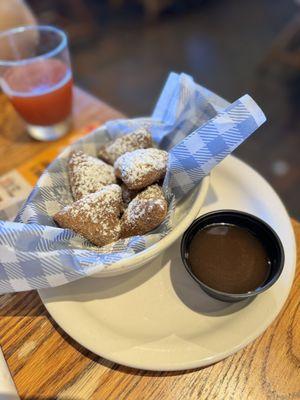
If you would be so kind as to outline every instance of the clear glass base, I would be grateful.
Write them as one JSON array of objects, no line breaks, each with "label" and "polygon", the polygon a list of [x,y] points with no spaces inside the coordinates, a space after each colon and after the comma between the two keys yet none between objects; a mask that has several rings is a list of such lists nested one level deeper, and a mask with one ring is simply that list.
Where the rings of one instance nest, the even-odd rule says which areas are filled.
[{"label": "clear glass base", "polygon": [[71,120],[72,119],[68,118],[67,119],[57,124],[50,126],[40,126],[32,125],[28,124],[27,127],[28,132],[30,136],[37,140],[42,141],[53,141],[58,139],[65,135],[69,130],[71,126]]}]

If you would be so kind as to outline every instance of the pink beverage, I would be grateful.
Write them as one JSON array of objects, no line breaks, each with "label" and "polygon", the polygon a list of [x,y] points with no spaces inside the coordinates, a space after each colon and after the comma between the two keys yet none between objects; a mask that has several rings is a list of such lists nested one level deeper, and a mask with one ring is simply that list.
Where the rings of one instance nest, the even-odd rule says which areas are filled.
[{"label": "pink beverage", "polygon": [[72,104],[72,90],[73,82],[68,47],[67,38],[64,32],[52,26],[26,26],[0,32],[0,85],[11,101],[14,107],[27,124],[27,130],[32,137],[39,140],[55,140],[67,133],[70,127],[70,119]]},{"label": "pink beverage", "polygon": [[21,68],[18,67],[9,69],[5,75],[5,79],[7,83],[8,87],[6,92],[15,108],[28,124],[46,126],[57,124],[65,119],[70,115],[72,102],[72,85],[73,83],[70,68],[60,60],[52,59],[46,59],[33,64],[26,65]]}]

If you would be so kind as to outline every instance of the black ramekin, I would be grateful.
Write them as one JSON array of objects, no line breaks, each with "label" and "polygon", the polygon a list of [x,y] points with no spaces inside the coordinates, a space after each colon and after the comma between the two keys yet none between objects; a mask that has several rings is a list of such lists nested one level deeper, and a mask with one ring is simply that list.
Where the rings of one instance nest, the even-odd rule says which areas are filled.
[{"label": "black ramekin", "polygon": [[[181,241],[181,255],[183,263],[189,273],[192,277],[201,287],[209,295],[219,300],[229,302],[237,302],[257,295],[265,291],[273,285],[278,279],[282,272],[284,264],[284,250],[281,241],[276,233],[267,223],[255,216],[242,211],[230,210],[218,210],[203,215],[195,220],[185,232]],[[265,282],[254,290],[244,293],[229,293],[220,291],[208,286],[199,280],[192,272],[188,259],[190,243],[197,232],[207,226],[213,224],[230,224],[245,228],[252,232],[261,242],[266,249],[271,263],[270,273]],[[201,263],[201,259],[198,261]]]}]

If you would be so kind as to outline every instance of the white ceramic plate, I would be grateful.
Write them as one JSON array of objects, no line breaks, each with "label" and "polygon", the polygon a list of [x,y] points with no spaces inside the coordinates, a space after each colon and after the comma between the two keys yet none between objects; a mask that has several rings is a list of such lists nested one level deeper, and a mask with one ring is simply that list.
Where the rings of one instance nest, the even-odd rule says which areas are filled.
[{"label": "white ceramic plate", "polygon": [[220,360],[244,347],[264,331],[279,313],[290,291],[295,269],[295,240],[289,217],[279,198],[267,182],[248,166],[234,157],[228,157],[212,172],[211,187],[202,214],[211,210],[229,208],[243,210],[254,214],[265,220],[277,231],[284,245],[286,260],[282,275],[273,287],[250,302],[230,304],[220,302],[209,297],[201,290],[184,269],[180,258],[179,247],[180,241],[175,242],[167,251],[137,271],[116,277],[92,279],[88,278],[60,287],[40,291],[41,298],[51,315],[65,331],[82,345],[95,353],[108,359],[127,366],[150,370],[180,370],[204,366]]}]

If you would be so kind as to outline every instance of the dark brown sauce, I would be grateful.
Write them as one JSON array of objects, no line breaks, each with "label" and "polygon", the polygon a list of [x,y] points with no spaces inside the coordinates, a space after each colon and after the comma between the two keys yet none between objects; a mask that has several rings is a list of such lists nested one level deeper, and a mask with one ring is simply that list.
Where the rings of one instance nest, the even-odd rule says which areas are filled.
[{"label": "dark brown sauce", "polygon": [[270,271],[270,264],[266,250],[260,241],[247,229],[233,225],[215,224],[206,227],[196,233],[190,244],[188,258],[192,271],[199,280],[211,288],[224,292],[231,293],[244,293],[254,290],[263,284],[266,280]]}]

